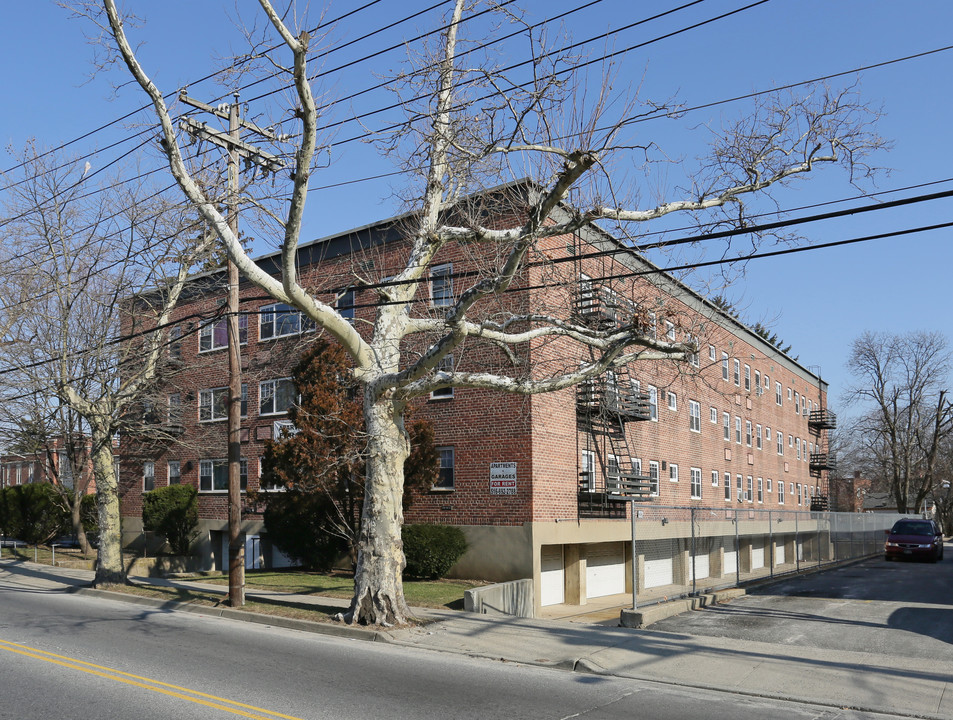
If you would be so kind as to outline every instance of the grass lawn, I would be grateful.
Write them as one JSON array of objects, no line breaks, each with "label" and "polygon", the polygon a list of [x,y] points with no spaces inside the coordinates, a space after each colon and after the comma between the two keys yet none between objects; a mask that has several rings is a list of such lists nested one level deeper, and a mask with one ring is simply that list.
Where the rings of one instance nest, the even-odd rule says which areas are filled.
[{"label": "grass lawn", "polygon": [[[247,592],[259,589],[308,595],[321,595],[349,599],[353,593],[353,577],[348,574],[328,574],[298,570],[268,571],[247,570],[245,576]],[[432,581],[422,580],[404,580],[404,592],[407,603],[411,606],[445,608],[463,610],[463,591],[485,584],[477,581],[441,579]],[[228,575],[213,575],[195,578],[195,582],[228,584]]]}]

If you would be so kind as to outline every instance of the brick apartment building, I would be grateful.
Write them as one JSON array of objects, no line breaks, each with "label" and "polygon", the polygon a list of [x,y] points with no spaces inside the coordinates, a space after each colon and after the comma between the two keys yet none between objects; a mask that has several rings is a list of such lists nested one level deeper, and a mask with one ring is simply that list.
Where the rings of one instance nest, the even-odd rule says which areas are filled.
[{"label": "brick apartment building", "polygon": [[[464,388],[445,388],[420,401],[417,411],[433,421],[442,464],[440,483],[415,499],[404,521],[458,525],[465,531],[471,548],[454,569],[456,576],[494,580],[533,579],[536,606],[626,591],[628,504],[615,501],[620,480],[645,477],[653,492],[649,505],[743,509],[806,510],[825,507],[829,469],[825,435],[835,422],[827,407],[827,385],[816,375],[675,279],[663,273],[595,226],[546,241],[512,293],[491,300],[496,317],[543,308],[578,324],[603,327],[639,321],[647,334],[695,343],[699,351],[686,361],[642,360],[574,388],[528,396]],[[162,390],[170,433],[177,438],[146,455],[124,447],[122,469],[124,531],[127,544],[140,537],[141,491],[169,483],[190,483],[198,487],[201,535],[196,549],[206,567],[224,567],[226,528],[226,402],[227,370],[223,271],[195,276],[177,311],[168,353],[175,374]],[[263,449],[286,422],[285,412],[294,398],[288,371],[304,344],[317,335],[297,311],[263,297],[258,287],[241,285],[243,373],[243,485],[257,490]],[[312,242],[299,250],[300,278],[359,326],[372,318],[378,287],[404,263],[400,217]],[[514,358],[484,343],[449,361],[468,370],[513,364],[529,375],[578,365],[580,358],[558,341],[537,342]],[[436,314],[453,300],[455,283],[486,261],[487,248],[445,247],[432,266],[429,287],[421,287],[419,311]],[[246,560],[250,567],[280,565],[287,561],[271,546],[258,509],[245,503]]]}]

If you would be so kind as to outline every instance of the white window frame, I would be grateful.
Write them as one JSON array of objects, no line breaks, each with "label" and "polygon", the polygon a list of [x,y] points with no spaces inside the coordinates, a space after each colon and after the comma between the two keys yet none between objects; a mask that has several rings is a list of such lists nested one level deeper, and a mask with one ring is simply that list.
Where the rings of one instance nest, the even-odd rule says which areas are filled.
[{"label": "white window frame", "polygon": [[718,487],[720,478],[719,475],[721,474],[716,470],[711,471],[712,487]]},{"label": "white window frame", "polygon": [[776,403],[779,407],[783,405],[783,390],[781,382],[777,381],[775,382],[776,398]]},{"label": "white window frame", "polygon": [[731,502],[732,498],[731,473],[726,471],[724,474],[724,500],[727,502]]},{"label": "white window frame", "polygon": [[746,476],[746,491],[745,495],[748,503],[753,503],[753,476]]},{"label": "white window frame", "polygon": [[709,345],[709,359],[712,361],[716,361],[717,355],[716,349],[714,345],[710,344]]},{"label": "white window frame", "polygon": [[335,299],[335,307],[340,315],[352,325],[355,319],[355,309],[356,293],[353,287],[340,289]]},{"label": "white window frame", "polygon": [[710,409],[710,421],[713,425],[718,423],[718,413],[717,409],[713,405]]},{"label": "white window frame", "polygon": [[650,460],[649,463],[649,474],[651,490],[651,496],[659,496],[660,487],[659,461]]},{"label": "white window frame", "polygon": [[751,392],[751,369],[750,365],[746,364],[744,366],[744,390]]},{"label": "white window frame", "polygon": [[646,387],[649,399],[650,420],[657,422],[658,420],[658,389],[654,386],[650,385]]},{"label": "white window frame", "polygon": [[453,283],[453,268],[452,263],[446,263],[432,267],[430,273],[430,302],[432,307],[448,307],[453,305],[455,301]]},{"label": "white window frame", "polygon": [[752,422],[749,420],[745,420],[745,445],[748,447],[752,447],[753,434],[752,429]]},{"label": "white window frame", "polygon": [[595,485],[595,452],[590,450],[582,450],[580,454],[580,486],[584,487],[587,492],[593,492]]},{"label": "white window frame", "polygon": [[[280,410],[276,410],[276,399],[278,396],[279,383],[289,383],[293,392],[294,390],[293,379],[288,377],[263,381],[259,383],[259,416],[263,417],[277,415],[285,414],[289,408],[298,402],[298,397],[296,392],[292,401],[287,408]],[[267,398],[271,403],[271,409],[265,411],[264,404]]]},{"label": "white window frame", "polygon": [[155,489],[155,465],[154,461],[145,461],[143,464],[143,491],[147,492]]},{"label": "white window frame", "polygon": [[677,411],[677,396],[675,392],[667,391],[667,406],[669,410],[673,411]]},{"label": "white window frame", "polygon": [[722,380],[728,382],[730,374],[729,365],[729,361],[730,359],[728,353],[723,351],[721,355],[722,361]]},{"label": "white window frame", "polygon": [[676,340],[676,332],[674,323],[667,321],[665,322],[666,332],[666,338],[673,342]]},{"label": "white window frame", "polygon": [[722,416],[723,420],[724,438],[725,442],[731,442],[731,415],[727,412],[723,412]]},{"label": "white window frame", "polygon": [[200,423],[207,423],[227,420],[228,416],[229,388],[226,387],[201,389],[199,392],[198,415],[198,419]]},{"label": "white window frame", "polygon": [[[228,458],[214,458],[199,460],[199,492],[204,494],[227,493],[228,489]],[[242,493],[247,490],[248,468],[247,457],[240,460],[240,485]],[[224,471],[224,487],[216,487],[216,477],[217,471]],[[203,487],[205,478],[209,478],[208,487]],[[221,482],[221,473],[219,472],[219,479]]]},{"label": "white window frame", "polygon": [[700,433],[701,422],[700,407],[700,402],[693,400],[689,400],[690,431]]},{"label": "white window frame", "polygon": [[[201,324],[198,333],[198,353],[205,353],[227,348],[228,344],[228,317],[223,317],[217,319],[206,321]],[[248,316],[244,314],[238,314],[239,332],[239,345],[246,345],[248,341]],[[215,341],[218,334],[223,336],[219,342]],[[174,357],[181,358],[181,353]]]},{"label": "white window frame", "polygon": [[435,491],[450,492],[455,490],[455,450],[453,446],[442,446],[436,448],[439,459],[439,477],[437,483],[431,488]]},{"label": "white window frame", "polygon": [[[434,400],[445,400],[454,398],[454,387],[451,385],[447,387],[437,389],[431,392],[430,398]],[[449,354],[442,358],[437,364],[435,368],[436,372],[453,372],[453,355]]]},{"label": "white window frame", "polygon": [[702,499],[702,493],[701,468],[690,467],[690,498],[699,500]]},{"label": "white window frame", "polygon": [[756,448],[759,450],[763,450],[763,443],[762,428],[761,424],[756,424],[755,429],[756,430],[755,434]]},{"label": "white window frame", "polygon": [[260,307],[259,312],[259,340],[266,341],[295,336],[315,330],[313,322],[298,309],[284,303],[273,303]]},{"label": "white window frame", "polygon": [[739,416],[735,416],[735,440],[736,444],[742,444],[742,418]]},{"label": "white window frame", "polygon": [[764,482],[762,477],[758,477],[757,490],[757,502],[762,505],[764,501]]},{"label": "white window frame", "polygon": [[669,463],[669,482],[679,482],[679,477],[678,464],[673,463]]},{"label": "white window frame", "polygon": [[[181,472],[181,462],[178,460],[167,460],[167,483],[170,485],[181,484],[182,479]],[[173,467],[175,468],[175,472],[173,472]]]}]

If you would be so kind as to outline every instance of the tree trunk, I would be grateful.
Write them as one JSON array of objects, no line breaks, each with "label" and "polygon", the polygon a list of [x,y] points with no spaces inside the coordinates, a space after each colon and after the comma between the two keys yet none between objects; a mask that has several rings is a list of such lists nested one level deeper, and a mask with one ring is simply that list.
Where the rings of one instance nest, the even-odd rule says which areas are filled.
[{"label": "tree trunk", "polygon": [[367,476],[359,542],[354,594],[346,621],[352,623],[380,625],[397,625],[407,623],[410,616],[403,594],[402,575],[405,564],[401,535],[403,520],[403,464],[409,453],[409,441],[403,426],[403,418],[396,413],[391,400],[384,398],[376,401],[365,399],[365,414],[368,439]]},{"label": "tree trunk", "polygon": [[110,434],[94,427],[92,431],[92,460],[95,479],[99,530],[99,543],[95,578],[93,582],[94,587],[105,584],[125,584],[126,577],[122,559],[119,494],[112,449],[112,438]]},{"label": "tree trunk", "polygon": [[89,546],[88,541],[82,521],[81,511],[84,494],[78,486],[78,483],[74,483],[74,490],[71,502],[71,523],[73,531],[76,536],[80,548],[84,554],[88,554],[89,550]]}]

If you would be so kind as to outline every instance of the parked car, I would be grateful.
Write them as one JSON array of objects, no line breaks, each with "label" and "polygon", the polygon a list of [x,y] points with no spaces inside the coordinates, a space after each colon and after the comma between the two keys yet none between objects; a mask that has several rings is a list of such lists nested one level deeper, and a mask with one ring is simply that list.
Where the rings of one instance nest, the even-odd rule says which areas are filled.
[{"label": "parked car", "polygon": [[884,560],[890,560],[897,558],[910,558],[927,559],[934,563],[943,559],[943,538],[941,529],[937,521],[924,519],[902,519],[897,521],[887,535],[884,547]]}]

